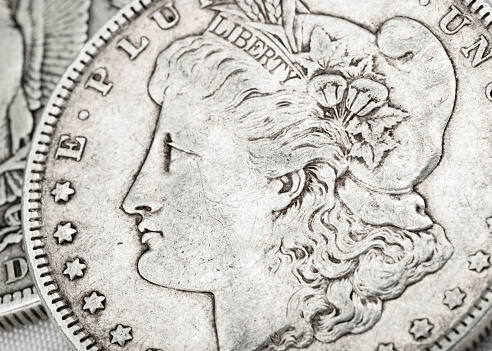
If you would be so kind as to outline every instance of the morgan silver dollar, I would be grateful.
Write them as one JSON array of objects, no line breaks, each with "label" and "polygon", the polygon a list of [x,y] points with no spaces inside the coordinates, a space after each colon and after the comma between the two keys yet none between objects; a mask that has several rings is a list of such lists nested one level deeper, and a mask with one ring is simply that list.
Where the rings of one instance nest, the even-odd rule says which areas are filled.
[{"label": "morgan silver dollar", "polygon": [[365,0],[139,0],[125,8],[85,46],[52,95],[33,140],[26,173],[22,212],[28,257],[39,292],[53,318],[76,350],[219,350],[223,351],[348,350],[375,351],[468,350],[482,337],[491,320],[492,186],[492,141],[491,6],[483,0]]}]

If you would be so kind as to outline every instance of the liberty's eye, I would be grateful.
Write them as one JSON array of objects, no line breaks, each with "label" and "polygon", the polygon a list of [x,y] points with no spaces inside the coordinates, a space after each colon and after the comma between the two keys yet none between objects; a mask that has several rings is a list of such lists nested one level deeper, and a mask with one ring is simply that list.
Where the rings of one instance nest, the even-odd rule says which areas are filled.
[{"label": "liberty's eye", "polygon": [[165,137],[164,138],[163,152],[164,160],[164,171],[166,172],[170,172],[171,156],[171,151],[172,148],[170,144],[172,141],[170,133],[166,133]]},{"label": "liberty's eye", "polygon": [[163,150],[164,158],[164,172],[170,172],[171,170],[172,164],[174,164],[182,159],[191,157],[195,158],[196,157],[201,157],[197,153],[183,146],[179,145],[172,140],[170,133],[166,133],[164,140],[164,146]]}]

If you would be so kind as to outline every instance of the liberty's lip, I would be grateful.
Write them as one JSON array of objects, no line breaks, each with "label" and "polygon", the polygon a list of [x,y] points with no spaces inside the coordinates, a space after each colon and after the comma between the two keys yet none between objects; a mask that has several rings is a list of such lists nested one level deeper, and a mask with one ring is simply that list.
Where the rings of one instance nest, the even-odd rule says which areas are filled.
[{"label": "liberty's lip", "polygon": [[155,238],[158,239],[162,239],[164,235],[163,236],[163,232],[158,230],[154,230],[153,228],[149,228],[148,223],[149,225],[148,221],[143,220],[137,227],[138,231],[142,234],[141,240],[142,244],[146,244],[150,241]]},{"label": "liberty's lip", "polygon": [[146,244],[150,241],[155,238],[161,239],[163,236],[162,232],[144,232],[141,238],[141,240],[142,244]]}]

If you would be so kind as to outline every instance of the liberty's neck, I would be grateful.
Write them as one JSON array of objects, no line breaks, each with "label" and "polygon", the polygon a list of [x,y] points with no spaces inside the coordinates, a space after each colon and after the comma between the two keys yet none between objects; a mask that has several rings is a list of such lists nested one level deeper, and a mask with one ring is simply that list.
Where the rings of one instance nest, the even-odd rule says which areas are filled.
[{"label": "liberty's neck", "polygon": [[222,290],[214,293],[215,311],[215,317],[219,349],[221,351],[260,351],[259,347],[270,341],[270,336],[275,333],[288,327],[291,323],[287,315],[287,308],[289,300],[296,290],[293,284],[287,283],[269,271],[265,262],[258,262],[250,268],[250,274],[246,277],[242,277]]}]

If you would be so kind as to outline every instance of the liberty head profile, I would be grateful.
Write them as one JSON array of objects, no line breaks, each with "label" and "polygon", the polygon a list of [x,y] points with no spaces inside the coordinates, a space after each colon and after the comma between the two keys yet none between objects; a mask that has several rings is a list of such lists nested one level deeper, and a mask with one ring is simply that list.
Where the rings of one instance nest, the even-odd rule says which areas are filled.
[{"label": "liberty head profile", "polygon": [[297,1],[284,1],[280,12],[274,11],[261,0],[248,4],[232,1],[214,8],[219,13],[204,34],[177,40],[159,54],[149,85],[149,94],[161,108],[151,147],[122,205],[127,214],[139,216],[138,229],[147,248],[138,261],[138,271],[144,279],[166,288],[214,295],[214,316],[220,350],[275,350],[308,349],[314,342],[331,343],[348,334],[360,334],[372,328],[381,318],[384,301],[398,298],[408,286],[439,270],[454,252],[442,227],[426,213],[424,199],[414,189],[436,168],[441,158],[444,132],[454,106],[456,84],[452,64],[439,40],[424,25],[407,18],[390,18],[375,35],[344,19],[310,14]]}]

